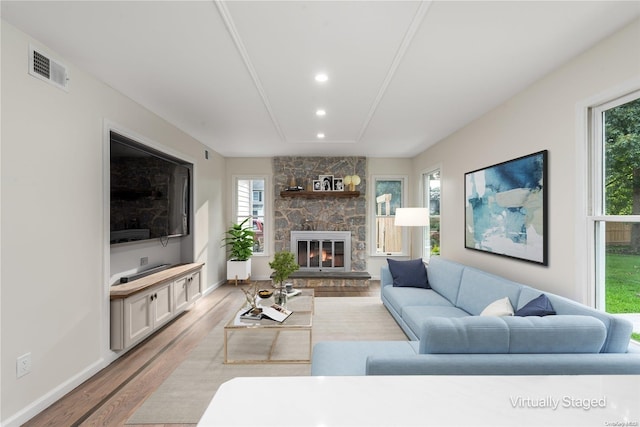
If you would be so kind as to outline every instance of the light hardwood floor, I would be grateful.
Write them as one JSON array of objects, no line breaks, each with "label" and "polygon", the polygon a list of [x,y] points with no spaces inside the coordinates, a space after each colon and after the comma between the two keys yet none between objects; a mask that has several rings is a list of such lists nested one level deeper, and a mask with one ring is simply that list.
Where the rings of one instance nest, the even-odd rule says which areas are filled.
[{"label": "light hardwood floor", "polygon": [[[218,288],[197,302],[193,307],[110,365],[105,368],[25,424],[27,426],[122,426],[135,411],[178,366],[209,332],[214,326],[230,317],[232,313],[243,301],[243,293],[233,285],[227,284]],[[315,288],[316,297],[355,296],[379,296],[379,281],[371,281],[370,287],[365,290],[358,290],[338,288]],[[145,424],[138,427],[181,426],[194,426],[194,424]]]}]

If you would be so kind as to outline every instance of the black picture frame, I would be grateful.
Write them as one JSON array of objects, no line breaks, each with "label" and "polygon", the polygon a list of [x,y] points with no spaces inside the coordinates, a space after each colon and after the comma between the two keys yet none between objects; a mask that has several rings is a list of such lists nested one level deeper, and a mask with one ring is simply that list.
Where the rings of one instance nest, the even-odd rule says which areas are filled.
[{"label": "black picture frame", "polygon": [[465,189],[465,248],[548,266],[548,150],[538,152],[469,172],[464,175]]}]

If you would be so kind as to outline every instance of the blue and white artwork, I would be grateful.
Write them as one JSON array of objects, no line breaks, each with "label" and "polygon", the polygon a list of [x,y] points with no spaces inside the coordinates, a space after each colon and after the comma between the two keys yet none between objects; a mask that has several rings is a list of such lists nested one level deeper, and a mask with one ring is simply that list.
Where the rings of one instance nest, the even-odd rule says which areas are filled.
[{"label": "blue and white artwork", "polygon": [[546,228],[546,194],[545,190],[547,150],[465,174],[465,247],[547,265]]}]

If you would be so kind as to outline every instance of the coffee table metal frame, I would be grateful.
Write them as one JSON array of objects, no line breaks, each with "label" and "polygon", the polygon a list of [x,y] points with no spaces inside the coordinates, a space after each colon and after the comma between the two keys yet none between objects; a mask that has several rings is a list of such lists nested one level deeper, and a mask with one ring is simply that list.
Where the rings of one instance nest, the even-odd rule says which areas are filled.
[{"label": "coffee table metal frame", "polygon": [[[286,308],[294,312],[282,323],[268,319],[258,320],[246,320],[240,319],[240,315],[246,311],[248,307],[244,305],[238,309],[224,327],[224,364],[255,364],[278,363],[310,363],[312,352],[312,324],[314,308],[314,291],[311,287],[307,289],[301,289],[302,293],[289,299],[288,303]],[[230,333],[235,333],[237,339],[242,332],[251,331],[272,331],[276,332],[266,359],[229,359],[228,348]],[[309,347],[308,351],[309,357],[305,359],[273,359],[272,356],[279,336],[282,331],[307,331],[309,336]],[[269,299],[264,301],[262,305],[268,305],[273,304],[273,300]]]}]

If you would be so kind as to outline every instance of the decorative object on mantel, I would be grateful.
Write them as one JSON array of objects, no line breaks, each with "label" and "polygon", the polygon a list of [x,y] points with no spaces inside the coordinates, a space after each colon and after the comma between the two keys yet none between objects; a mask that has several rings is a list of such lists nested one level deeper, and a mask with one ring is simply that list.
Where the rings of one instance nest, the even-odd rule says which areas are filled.
[{"label": "decorative object on mantel", "polygon": [[343,181],[345,185],[349,185],[349,191],[353,192],[354,190],[355,192],[355,186],[360,184],[361,182],[361,178],[357,175],[353,174],[355,175],[347,176],[343,177]]},{"label": "decorative object on mantel", "polygon": [[296,180],[295,177],[292,177],[290,181],[289,185],[286,189],[286,191],[301,191],[305,189],[301,186],[296,184]]},{"label": "decorative object on mantel", "polygon": [[245,224],[253,218],[248,216],[245,220],[238,224],[234,223],[226,232],[226,236],[223,240],[223,245],[228,249],[227,274],[227,280],[235,280],[237,286],[238,280],[248,280],[251,274],[251,257],[253,253],[254,239],[254,232],[251,225]]},{"label": "decorative object on mantel", "polygon": [[[319,180],[321,184],[321,191],[333,191],[333,184],[334,186],[333,179],[333,175],[319,175]],[[314,188],[315,190],[315,186],[314,184]]]},{"label": "decorative object on mantel", "polygon": [[299,266],[296,261],[294,254],[288,251],[282,251],[275,254],[273,261],[269,262],[269,266],[275,271],[272,276],[276,285],[274,285],[276,289],[274,296],[275,303],[284,307],[286,305],[287,295],[287,290],[283,282],[288,278],[290,274],[298,270]]},{"label": "decorative object on mantel", "polygon": [[343,178],[334,178],[333,181],[333,190],[336,191],[344,191],[344,185]]}]

